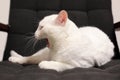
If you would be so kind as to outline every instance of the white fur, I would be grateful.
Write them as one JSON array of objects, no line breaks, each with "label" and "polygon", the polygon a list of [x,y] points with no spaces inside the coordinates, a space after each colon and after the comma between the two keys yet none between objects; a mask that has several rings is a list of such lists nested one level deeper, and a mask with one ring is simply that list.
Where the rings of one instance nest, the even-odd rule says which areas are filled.
[{"label": "white fur", "polygon": [[[77,67],[87,68],[92,67],[96,64],[99,66],[103,65],[108,62],[110,61],[114,54],[113,50],[114,48],[113,43],[112,43],[107,35],[99,29],[94,27],[89,26],[85,26],[81,28],[77,28],[77,26],[69,19],[68,18],[65,25],[61,25],[56,23],[56,19],[58,15],[55,14],[55,15],[46,16],[41,22],[40,20],[39,26],[35,33],[35,36],[37,39],[48,38],[50,46],[43,49],[39,51],[31,56],[25,57],[19,56],[21,55],[17,56],[15,52],[12,51],[11,54],[11,58],[10,56],[9,61],[22,64],[31,63],[39,63],[39,67],[43,69],[53,69],[57,71],[63,71],[67,69],[71,69]],[[15,55],[13,54],[14,53],[15,53]]]}]

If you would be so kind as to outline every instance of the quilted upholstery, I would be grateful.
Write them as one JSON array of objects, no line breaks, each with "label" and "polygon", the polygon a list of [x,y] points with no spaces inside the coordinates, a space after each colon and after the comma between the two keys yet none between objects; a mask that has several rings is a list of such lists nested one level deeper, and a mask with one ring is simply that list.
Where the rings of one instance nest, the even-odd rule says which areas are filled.
[{"label": "quilted upholstery", "polygon": [[5,61],[5,62],[0,63],[0,80],[120,80],[120,60],[115,60],[117,61],[112,61],[109,63],[105,65],[100,68],[90,68],[86,69],[82,68],[76,68],[71,70],[67,70],[63,72],[59,73],[53,70],[47,70],[39,69],[37,65],[24,65],[24,66],[19,64],[15,64],[8,62]]},{"label": "quilted upholstery", "polygon": [[7,46],[4,59],[6,60],[9,56],[9,51],[12,49],[16,51],[22,55],[30,55],[42,48],[46,45],[46,41],[44,40],[38,42],[36,46],[33,46],[34,42],[31,40],[27,38],[31,36],[31,33],[34,33],[37,27],[38,23],[44,16],[57,13],[61,10],[63,9],[67,10],[69,14],[69,18],[75,22],[78,26],[79,27],[88,25],[92,26],[96,26],[102,30],[108,35],[115,45],[115,57],[113,58],[120,58],[119,54],[118,53],[118,47],[116,41],[113,25],[113,20],[111,10],[111,0],[11,0],[11,4],[10,17],[9,23],[11,26],[9,33]]},{"label": "quilted upholstery", "polygon": [[114,31],[112,14],[111,11],[111,0],[11,0],[10,18],[9,23],[11,26],[9,32],[8,40],[6,48],[4,60],[7,60],[9,56],[9,51],[12,49],[25,56],[33,54],[33,53],[42,48],[46,45],[46,40],[42,40],[38,42],[34,47],[33,42],[30,38],[32,36],[38,25],[38,23],[44,16],[59,12],[59,11],[63,9],[67,10],[69,14],[69,18],[72,20],[80,27],[88,25],[95,26],[99,28],[105,32],[110,38],[113,42],[115,46],[115,59],[105,65],[98,68],[97,67],[89,68],[83,69],[85,68],[76,68],[71,70],[67,70],[60,73],[57,72],[53,70],[45,70],[41,69],[36,65],[24,65],[16,64],[6,61],[0,62],[0,80],[119,80],[120,78],[120,60],[115,60],[119,58],[120,58],[118,50],[118,48]]}]

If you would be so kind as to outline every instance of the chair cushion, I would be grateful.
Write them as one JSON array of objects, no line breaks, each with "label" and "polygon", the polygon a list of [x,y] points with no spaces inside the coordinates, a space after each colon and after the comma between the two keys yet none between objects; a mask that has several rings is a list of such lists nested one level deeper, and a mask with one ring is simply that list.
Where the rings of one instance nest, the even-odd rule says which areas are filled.
[{"label": "chair cushion", "polygon": [[120,60],[114,60],[105,65],[100,67],[101,68],[77,68],[69,70],[68,70],[61,72],[57,72],[53,70],[47,70],[41,69],[37,66],[39,65],[24,65],[16,64],[6,61],[0,63],[0,79],[3,80],[119,80],[120,78]]},{"label": "chair cushion", "polygon": [[45,46],[46,45],[46,41],[44,40],[38,42],[36,46],[31,45],[34,44],[31,38],[31,40],[30,41],[30,37],[32,33],[34,33],[37,28],[38,24],[38,23],[43,17],[48,15],[57,13],[61,10],[64,9],[68,11],[69,17],[72,21],[76,23],[78,27],[87,26],[95,26],[99,28],[105,32],[110,38],[113,43],[114,43],[115,47],[115,54],[114,58],[120,58],[120,54],[119,53],[115,35],[113,24],[113,20],[111,8],[111,0],[11,0],[10,16],[9,23],[11,26],[9,33],[7,46],[6,48],[4,60],[6,60],[8,59],[10,50],[12,49],[25,56],[30,55],[34,53]]}]

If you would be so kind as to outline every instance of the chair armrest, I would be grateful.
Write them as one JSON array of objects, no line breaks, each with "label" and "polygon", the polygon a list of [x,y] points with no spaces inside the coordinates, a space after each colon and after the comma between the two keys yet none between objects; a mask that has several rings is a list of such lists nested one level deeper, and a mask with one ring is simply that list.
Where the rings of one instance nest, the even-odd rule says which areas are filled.
[{"label": "chair armrest", "polygon": [[114,24],[114,26],[115,30],[120,31],[120,22],[118,22]]},{"label": "chair armrest", "polygon": [[0,24],[0,31],[3,31],[8,32],[9,30],[9,25],[8,25],[1,23]]}]

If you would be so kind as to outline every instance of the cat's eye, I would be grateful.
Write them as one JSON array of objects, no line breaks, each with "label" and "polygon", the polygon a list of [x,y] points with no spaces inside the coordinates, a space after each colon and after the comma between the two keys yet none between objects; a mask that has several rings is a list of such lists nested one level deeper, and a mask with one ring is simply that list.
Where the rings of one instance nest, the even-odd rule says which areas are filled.
[{"label": "cat's eye", "polygon": [[40,26],[39,30],[40,28],[40,31],[43,27],[44,26]]}]

